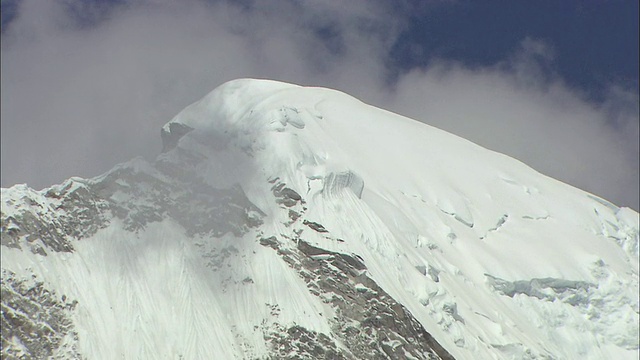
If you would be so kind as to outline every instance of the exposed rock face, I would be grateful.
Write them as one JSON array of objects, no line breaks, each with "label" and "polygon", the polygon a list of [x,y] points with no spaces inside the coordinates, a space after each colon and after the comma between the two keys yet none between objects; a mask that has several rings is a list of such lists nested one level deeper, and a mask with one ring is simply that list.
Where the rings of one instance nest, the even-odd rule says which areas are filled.
[{"label": "exposed rock face", "polygon": [[304,328],[282,334],[277,339],[275,349],[280,354],[299,353],[300,349],[293,349],[294,344],[302,342],[305,348],[314,349],[313,358],[400,359],[410,358],[423,359],[453,359],[408,311],[366,275],[366,266],[359,260],[351,256],[324,250],[310,245],[301,239],[292,239],[298,244],[296,250],[282,249],[275,237],[260,239],[262,245],[272,247],[303,278],[311,292],[336,309],[336,315],[333,320],[333,336],[346,346],[348,352],[341,350],[336,351],[332,342],[317,336],[300,335],[309,331]]},{"label": "exposed rock face", "polygon": [[69,299],[46,288],[43,283],[34,279],[24,280],[16,279],[15,274],[9,271],[2,270],[1,300],[0,305],[2,309],[2,347],[0,354],[3,359],[42,359],[46,358],[65,359],[81,359],[82,357],[77,351],[77,336],[70,316],[78,301]]},{"label": "exposed rock face", "polygon": [[[36,256],[46,256],[52,252],[74,253],[75,249],[73,244],[93,235],[117,219],[122,222],[125,231],[136,232],[144,230],[149,224],[170,218],[184,228],[186,237],[201,235],[219,237],[229,233],[239,236],[262,223],[263,213],[249,201],[240,186],[219,189],[208,185],[196,176],[186,177],[191,168],[180,169],[179,165],[167,161],[150,164],[140,160],[117,168],[101,177],[92,180],[74,179],[39,193],[25,187],[17,192],[3,192],[3,200],[7,206],[0,216],[1,233],[0,238],[2,247],[28,250]],[[47,284],[18,276],[2,269],[2,359],[82,359],[77,347],[79,336],[75,331],[71,314],[78,302],[47,288]]]},{"label": "exposed rock face", "polygon": [[[272,192],[276,198],[276,203],[284,205],[287,207],[291,207],[295,205],[299,202],[304,203],[301,196],[297,192],[290,188],[286,187],[286,184],[281,182],[277,182],[272,188]],[[278,179],[273,180],[278,181]]]},{"label": "exposed rock face", "polygon": [[24,238],[26,246],[34,253],[46,255],[47,251],[70,252],[74,249],[69,239],[75,238],[79,239],[93,234],[108,223],[108,212],[110,205],[106,200],[98,197],[90,186],[80,179],[72,179],[59,186],[53,187],[42,194],[26,188],[16,199],[12,196],[7,199],[3,199],[9,206],[13,206],[16,210],[13,214],[0,213],[0,221],[2,229],[0,236],[2,245],[21,249],[21,239]]},{"label": "exposed rock face", "polygon": [[247,199],[242,189],[238,185],[225,189],[214,188],[195,176],[188,178],[184,175],[190,169],[180,169],[167,162],[157,162],[154,168],[123,168],[108,174],[92,187],[99,196],[109,202],[112,215],[124,221],[126,230],[135,231],[142,229],[150,222],[156,222],[168,217],[183,225],[189,235],[208,234],[218,237],[230,232],[236,235],[246,232],[247,228],[261,224],[261,211]]},{"label": "exposed rock face", "polygon": [[[336,347],[334,341],[321,334],[315,334],[304,328],[298,327],[267,336],[275,353],[286,358],[286,354],[296,354],[292,358],[325,359],[341,359],[345,358],[362,359],[454,359],[451,355],[432,337],[407,309],[396,301],[367,275],[367,269],[362,260],[354,256],[330,251],[311,245],[304,240],[303,230],[299,228],[292,232],[298,236],[291,238],[283,234],[279,236],[260,237],[259,241],[261,245],[274,249],[288,265],[297,271],[299,275],[305,282],[310,292],[334,308],[336,316],[331,320],[332,328],[332,338],[340,342],[346,349]],[[323,225],[304,219],[301,224],[317,232],[329,234]],[[277,203],[282,203],[282,191],[274,191]],[[296,192],[298,199],[288,207],[294,206],[298,201],[305,202]],[[274,187],[278,189],[288,189],[282,183]],[[284,224],[291,227],[296,221]],[[300,216],[304,217],[303,209]]]},{"label": "exposed rock face", "polygon": [[308,330],[303,327],[295,325],[288,328],[280,325],[270,330],[264,337],[272,350],[272,354],[268,357],[273,360],[280,359],[317,359],[336,360],[349,358],[339,351],[334,341],[324,334]]},{"label": "exposed rock face", "polygon": [[182,167],[174,162],[163,160],[150,164],[140,160],[117,168],[97,179],[89,180],[75,178],[40,193],[27,188],[15,198],[10,193],[5,201],[17,210],[11,214],[0,213],[1,234],[0,239],[3,246],[18,248],[26,246],[34,253],[46,255],[48,251],[73,252],[72,239],[81,239],[92,235],[109,224],[116,217],[124,222],[124,228],[129,231],[138,231],[151,222],[157,222],[169,217],[183,225],[189,235],[202,234],[211,234],[218,237],[230,232],[239,236],[250,228],[261,224],[262,211],[250,202],[239,186],[222,189],[212,187],[193,174],[192,166]]},{"label": "exposed rock face", "polygon": [[161,135],[163,148],[162,149],[163,153],[173,149],[177,146],[178,142],[182,137],[194,129],[183,124],[177,123],[171,123],[161,129]]}]

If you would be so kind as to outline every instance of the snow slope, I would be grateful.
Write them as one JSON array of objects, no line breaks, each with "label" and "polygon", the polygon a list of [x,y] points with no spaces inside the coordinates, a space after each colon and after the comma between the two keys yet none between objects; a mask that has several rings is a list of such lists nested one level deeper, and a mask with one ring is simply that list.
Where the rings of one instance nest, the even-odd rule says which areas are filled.
[{"label": "snow slope", "polygon": [[[363,356],[336,329],[356,316],[325,297],[339,290],[318,285],[328,273],[310,282],[306,275],[316,263],[333,264],[341,257],[351,264],[362,261],[366,270],[348,278],[358,295],[386,294],[403,306],[444,349],[456,359],[633,359],[639,358],[638,213],[540,174],[522,163],[435,128],[365,104],[336,90],[303,87],[266,80],[241,79],[226,83],[181,112],[163,128],[164,151],[152,164],[138,158],[92,180],[75,179],[39,193],[22,186],[2,190],[2,268],[25,278],[35,277],[58,293],[78,301],[70,313],[77,339],[74,350],[89,358],[210,358],[256,358],[273,355],[277,331],[290,333],[295,324],[318,340],[324,334],[335,342],[329,348],[351,357]],[[54,251],[28,237],[24,229],[9,240],[11,226],[14,218],[30,214],[61,229],[80,228],[61,212],[69,211],[59,202],[86,188],[92,198],[88,218],[103,219],[80,234],[62,231],[55,243],[74,248],[72,252]],[[397,339],[389,335],[378,344],[391,358],[418,356],[396,327]],[[214,231],[205,226],[216,221],[238,225]],[[237,189],[216,192],[214,204],[200,200],[212,191],[207,189]],[[356,307],[362,311],[374,301],[369,300]],[[364,321],[352,321],[363,330]]]}]

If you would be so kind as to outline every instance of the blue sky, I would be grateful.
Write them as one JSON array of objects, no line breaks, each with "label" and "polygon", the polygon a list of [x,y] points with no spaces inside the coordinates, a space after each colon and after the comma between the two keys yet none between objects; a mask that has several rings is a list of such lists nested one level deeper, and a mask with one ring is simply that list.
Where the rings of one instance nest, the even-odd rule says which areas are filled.
[{"label": "blue sky", "polygon": [[603,89],[613,82],[620,82],[632,88],[638,88],[638,1],[583,1],[565,0],[561,1],[473,1],[447,2],[409,16],[409,25],[401,34],[394,48],[395,56],[392,60],[392,66],[400,71],[418,66],[428,66],[430,61],[435,57],[460,61],[469,66],[487,66],[502,61],[525,38],[530,37],[545,42],[554,52],[555,61],[547,71],[555,71],[571,85],[586,90],[594,97],[601,99]]},{"label": "blue sky", "polygon": [[638,1],[364,1],[276,0],[272,1],[52,0],[2,0],[2,187],[25,182],[38,189],[73,176],[94,176],[137,155],[153,158],[159,148],[158,128],[180,110],[226,80],[241,77],[258,77],[336,88],[375,105],[418,119],[519,159],[546,174],[626,206],[638,209]]}]

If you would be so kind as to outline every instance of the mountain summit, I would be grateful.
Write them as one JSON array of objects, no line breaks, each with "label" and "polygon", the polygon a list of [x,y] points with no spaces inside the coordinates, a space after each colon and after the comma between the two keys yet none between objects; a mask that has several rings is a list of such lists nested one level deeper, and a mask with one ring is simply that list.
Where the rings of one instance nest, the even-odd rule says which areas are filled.
[{"label": "mountain summit", "polygon": [[152,162],[137,158],[93,179],[74,178],[39,192],[20,184],[2,191],[1,224],[2,266],[2,358],[169,359],[633,359],[639,358],[638,213],[538,173],[522,163],[435,128],[368,105],[335,90],[299,86],[265,80],[240,79],[226,83],[188,107],[162,128],[163,152]]}]

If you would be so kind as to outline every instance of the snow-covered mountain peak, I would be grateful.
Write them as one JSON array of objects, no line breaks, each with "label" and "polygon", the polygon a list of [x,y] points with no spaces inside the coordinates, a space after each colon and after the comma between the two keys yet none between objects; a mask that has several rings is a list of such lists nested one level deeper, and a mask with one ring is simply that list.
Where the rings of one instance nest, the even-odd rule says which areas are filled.
[{"label": "snow-covered mountain peak", "polygon": [[[180,148],[199,151],[212,160],[210,172],[204,165],[199,172],[213,184],[220,179],[219,163],[237,163],[232,179],[241,182],[259,208],[268,208],[269,191],[260,185],[267,179],[277,179],[301,195],[307,202],[306,217],[324,225],[336,238],[361,239],[359,243],[324,242],[320,239],[312,243],[331,250],[356,252],[366,258],[372,275],[398,297],[407,291],[414,294],[421,303],[433,301],[424,288],[416,287],[408,274],[415,267],[447,268],[463,283],[495,285],[494,276],[517,288],[520,284],[543,283],[542,289],[552,289],[546,282],[570,280],[609,292],[599,285],[602,267],[616,276],[631,275],[628,315],[637,318],[638,247],[638,213],[626,208],[621,209],[602,199],[540,174],[516,160],[483,148],[466,140],[432,127],[368,105],[335,90],[302,87],[263,80],[239,80],[225,84],[179,114],[164,129],[178,123],[195,130],[184,137]],[[577,290],[564,289],[544,296],[525,291],[527,296],[555,301]],[[567,339],[557,334],[548,339],[560,348]],[[634,334],[638,324],[631,323],[619,328]],[[404,264],[390,270],[387,263],[391,258]],[[637,347],[637,341],[626,338],[625,346]],[[439,266],[433,265],[441,255],[445,258]],[[460,295],[443,296],[451,302]],[[393,292],[399,281],[405,288]]]},{"label": "snow-covered mountain peak", "polygon": [[[181,150],[206,156],[215,171],[208,171],[204,165],[198,172],[215,185],[214,179],[220,178],[220,163],[236,163],[226,168],[236,168],[231,180],[242,182],[245,188],[256,187],[249,182],[279,177],[295,190],[312,196],[336,192],[326,187],[329,180],[341,174],[351,174],[353,189],[360,196],[364,188],[399,206],[408,198],[416,199],[454,217],[460,223],[471,229],[491,228],[499,222],[515,216],[521,219],[552,218],[578,226],[598,229],[603,217],[612,216],[631,228],[637,228],[637,213],[629,209],[620,209],[607,201],[540,174],[516,160],[483,148],[466,140],[419,122],[367,105],[348,95],[329,89],[304,87],[267,80],[241,79],[224,84],[181,112],[163,128],[166,138],[181,138]],[[637,255],[637,246],[630,244],[631,255]]]},{"label": "snow-covered mountain peak", "polygon": [[[545,176],[518,161],[432,127],[368,105],[335,90],[303,87],[266,80],[241,79],[226,83],[184,110],[162,128],[163,151],[152,163],[137,158],[93,179],[73,179],[38,193],[22,186],[2,190],[2,243],[3,287],[16,299],[28,299],[28,283],[19,279],[33,276],[68,299],[60,302],[59,335],[49,346],[52,353],[63,351],[99,357],[114,348],[114,357],[168,357],[203,358],[214,354],[224,358],[408,358],[583,359],[638,358],[638,214]],[[37,349],[17,334],[8,349]],[[10,307],[13,315],[25,310],[17,300]],[[112,333],[112,324],[123,324],[121,332]],[[93,323],[91,314],[98,314],[103,325]],[[143,334],[143,341],[135,341],[135,334]]]}]

